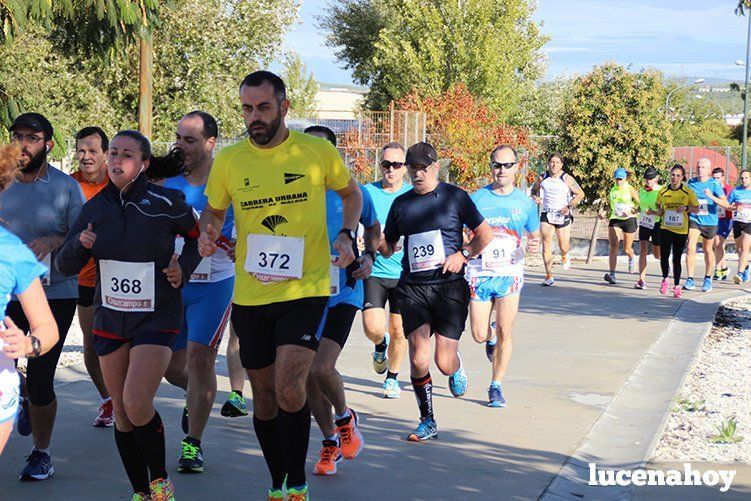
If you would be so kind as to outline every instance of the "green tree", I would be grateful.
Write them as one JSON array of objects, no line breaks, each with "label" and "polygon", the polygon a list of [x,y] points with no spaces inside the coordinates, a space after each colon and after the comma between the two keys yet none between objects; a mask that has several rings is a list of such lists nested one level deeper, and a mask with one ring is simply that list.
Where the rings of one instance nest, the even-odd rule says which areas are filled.
[{"label": "green tree", "polygon": [[558,77],[553,80],[540,82],[533,89],[525,102],[525,106],[521,107],[514,121],[519,124],[529,127],[533,134],[555,136],[561,133],[562,116],[566,99],[572,90],[573,79],[564,77]]},{"label": "green tree", "polygon": [[485,100],[493,111],[505,118],[515,116],[523,98],[531,89],[532,84],[542,73],[543,67],[540,49],[548,39],[540,33],[538,24],[531,20],[535,3],[529,0],[509,0],[502,2],[493,0],[346,0],[339,7],[331,6],[329,13],[322,17],[321,25],[328,33],[328,43],[348,68],[353,68],[356,82],[370,86],[368,106],[384,109],[392,101],[415,91],[423,95],[437,96],[457,83],[465,83],[472,94]]},{"label": "green tree", "polygon": [[313,74],[308,72],[307,67],[296,53],[292,52],[288,52],[285,56],[283,64],[282,76],[287,88],[287,96],[291,103],[291,110],[292,115],[300,117],[310,116],[314,114],[317,107],[315,98],[320,86],[316,81]]},{"label": "green tree", "polygon": [[598,206],[604,202],[610,189],[614,170],[619,167],[624,167],[633,175],[649,166],[660,168],[667,166],[671,157],[671,142],[670,127],[664,112],[664,89],[659,72],[645,70],[634,73],[614,63],[607,63],[597,67],[590,73],[577,79],[574,83],[571,98],[567,101],[564,113],[560,147],[585,193],[584,206]]}]

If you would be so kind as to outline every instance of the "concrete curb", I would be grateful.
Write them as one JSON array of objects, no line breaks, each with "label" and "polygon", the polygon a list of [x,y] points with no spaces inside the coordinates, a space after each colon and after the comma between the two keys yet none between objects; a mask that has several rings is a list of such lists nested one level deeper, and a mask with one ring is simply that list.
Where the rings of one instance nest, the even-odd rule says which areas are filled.
[{"label": "concrete curb", "polygon": [[[573,454],[567,460],[539,498],[543,500],[577,499],[617,500],[630,499],[634,493],[634,486],[589,486],[589,463],[596,463],[599,469],[643,469],[650,459],[667,422],[673,400],[687,377],[694,359],[705,337],[710,330],[717,310],[722,303],[741,295],[737,289],[706,298],[684,301],[654,343],[647,351]],[[751,290],[742,289],[746,294]]]}]

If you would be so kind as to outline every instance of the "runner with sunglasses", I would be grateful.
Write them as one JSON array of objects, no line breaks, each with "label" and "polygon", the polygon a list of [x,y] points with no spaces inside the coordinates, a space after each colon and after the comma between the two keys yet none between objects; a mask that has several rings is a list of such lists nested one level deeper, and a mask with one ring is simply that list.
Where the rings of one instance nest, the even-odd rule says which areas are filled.
[{"label": "runner with sunglasses", "polygon": [[[396,299],[396,289],[402,269],[401,264],[403,249],[399,244],[394,254],[387,258],[377,253],[371,276],[364,281],[364,301],[362,317],[364,331],[369,340],[374,343],[373,366],[377,374],[387,373],[382,387],[384,398],[399,398],[401,391],[398,375],[407,346],[400,309]],[[385,222],[390,208],[396,198],[412,188],[405,180],[406,173],[405,158],[406,151],[399,142],[390,142],[382,147],[380,165],[382,176],[380,180],[363,186],[373,200],[378,220]],[[388,319],[385,308],[388,302]]]}]

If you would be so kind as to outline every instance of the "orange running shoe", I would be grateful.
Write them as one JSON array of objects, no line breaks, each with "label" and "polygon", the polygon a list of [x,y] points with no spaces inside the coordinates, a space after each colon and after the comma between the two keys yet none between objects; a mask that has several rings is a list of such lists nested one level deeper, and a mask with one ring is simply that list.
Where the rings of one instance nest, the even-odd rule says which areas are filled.
[{"label": "orange running shoe", "polygon": [[337,473],[337,463],[342,462],[342,457],[341,450],[337,441],[326,439],[323,442],[323,446],[319,452],[320,457],[314,466],[313,472],[317,475],[323,475],[330,476]]},{"label": "orange running shoe", "polygon": [[99,415],[95,419],[92,426],[99,427],[112,427],[114,424],[114,414],[113,405],[111,399],[108,399],[104,402],[103,402],[99,408]]},{"label": "orange running shoe", "polygon": [[151,482],[149,486],[152,501],[174,501],[174,484],[168,479],[159,478]]},{"label": "orange running shoe", "polygon": [[308,487],[306,483],[306,485],[298,489],[292,488],[288,489],[286,501],[309,501],[308,491]]},{"label": "orange running shoe", "polygon": [[353,409],[348,408],[350,416],[335,421],[337,431],[340,438],[342,456],[346,459],[354,459],[362,450],[364,446],[364,439],[358,428],[358,415]]}]

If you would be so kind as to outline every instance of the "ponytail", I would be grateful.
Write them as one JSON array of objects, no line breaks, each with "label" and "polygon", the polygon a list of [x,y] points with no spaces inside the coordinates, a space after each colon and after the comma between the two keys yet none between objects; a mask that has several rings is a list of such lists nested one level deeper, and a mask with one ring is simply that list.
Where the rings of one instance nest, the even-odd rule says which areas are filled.
[{"label": "ponytail", "polygon": [[186,175],[190,172],[184,166],[184,154],[176,148],[172,148],[165,156],[157,156],[151,155],[150,160],[149,167],[146,171],[147,179],[154,181],[174,177],[178,175]]},{"label": "ponytail", "polygon": [[20,144],[14,141],[6,145],[0,146],[0,193],[15,179],[15,175],[18,169],[18,161],[19,161],[22,149]]}]

